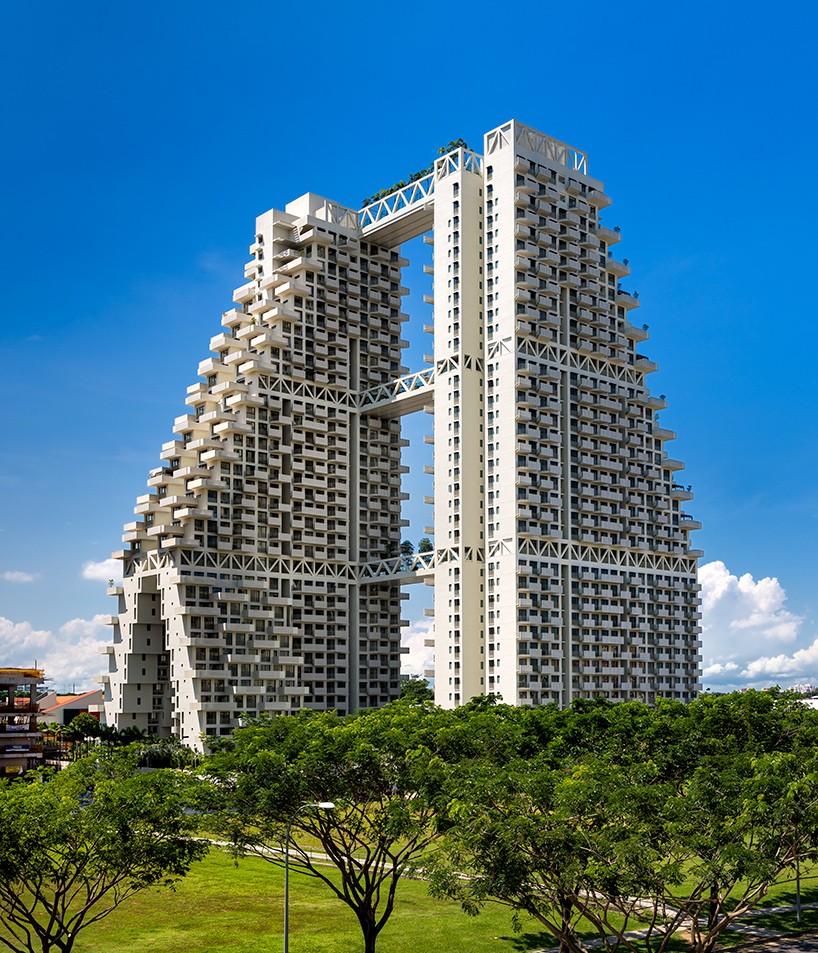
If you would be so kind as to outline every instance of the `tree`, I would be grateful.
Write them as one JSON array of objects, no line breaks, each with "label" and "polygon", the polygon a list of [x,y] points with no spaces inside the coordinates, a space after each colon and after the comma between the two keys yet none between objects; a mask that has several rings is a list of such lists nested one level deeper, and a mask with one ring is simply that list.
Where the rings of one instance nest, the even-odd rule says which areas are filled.
[{"label": "tree", "polygon": [[99,737],[101,726],[99,720],[87,712],[81,712],[72,719],[66,727],[66,733],[69,738],[81,741],[91,738]]},{"label": "tree", "polygon": [[423,537],[419,540],[418,547],[418,553],[425,553],[432,552],[434,548],[431,540],[427,537]]},{"label": "tree", "polygon": [[656,883],[654,895],[659,903],[682,912],[690,926],[692,949],[698,953],[713,953],[727,928],[738,918],[759,904],[770,888],[783,874],[794,869],[798,860],[815,860],[818,853],[818,759],[813,755],[775,752],[754,757],[741,753],[730,763],[706,762],[696,765],[680,796],[670,797],[656,817],[669,834],[667,854],[680,875]]},{"label": "tree", "polygon": [[[595,930],[605,949],[640,950],[663,925],[658,907],[642,900],[652,887],[654,864],[661,861],[661,852],[645,831],[650,808],[662,803],[664,791],[645,791],[636,778],[624,778],[621,772],[598,760],[569,769],[554,768],[537,758],[519,759],[505,766],[480,765],[459,783],[461,794],[451,807],[452,827],[448,840],[448,860],[436,863],[431,882],[432,893],[458,899],[468,913],[476,914],[487,900],[498,900],[538,921],[558,941],[561,952],[580,953],[587,948],[578,928]],[[639,927],[640,939],[632,941],[628,934]]]},{"label": "tree", "polygon": [[409,700],[417,702],[434,701],[434,691],[425,678],[417,677],[412,677],[401,682],[400,687],[400,693],[399,697],[404,700]]},{"label": "tree", "polygon": [[449,141],[446,145],[443,146],[438,149],[438,155],[445,155],[454,150],[461,147],[468,149],[466,141],[459,137],[458,139]]},{"label": "tree", "polygon": [[[446,817],[445,764],[434,752],[436,729],[447,715],[427,704],[396,702],[379,710],[368,710],[342,719],[334,713],[315,713],[305,710],[289,718],[260,719],[235,731],[205,763],[205,770],[216,779],[213,793],[217,803],[228,808],[220,818],[238,853],[253,853],[274,864],[283,866],[286,828],[291,821],[290,866],[320,880],[356,914],[363,936],[365,953],[374,953],[378,936],[392,914],[399,879],[430,850]],[[304,807],[319,802],[334,802],[334,811]]]},{"label": "tree", "polygon": [[71,748],[71,757],[75,759],[89,753],[92,739],[98,739],[101,735],[102,727],[98,719],[87,712],[82,712],[74,717],[64,729],[63,734],[70,744]]},{"label": "tree", "polygon": [[186,874],[192,863],[205,855],[208,845],[191,837],[194,821],[184,813],[190,781],[177,772],[137,772],[133,752],[119,753],[114,756],[82,759],[54,776],[42,773],[30,781],[0,786],[0,945],[16,953],[70,953],[80,932],[108,915],[127,898],[151,886],[169,886]]},{"label": "tree", "polygon": [[[652,709],[644,705],[581,701],[564,712],[548,707],[523,713],[515,756],[509,746],[506,764],[467,764],[449,808],[448,864],[438,861],[432,882],[436,892],[459,898],[467,912],[477,912],[488,898],[498,899],[537,919],[559,942],[561,950],[578,953],[588,947],[577,929],[581,921],[592,928],[605,948],[665,953],[682,925],[689,930],[691,947],[697,953],[713,952],[731,923],[761,902],[771,885],[803,860],[814,861],[818,853],[818,758],[815,754],[816,714],[774,692],[740,694],[683,705],[670,701]],[[638,926],[640,936],[627,935]]]}]

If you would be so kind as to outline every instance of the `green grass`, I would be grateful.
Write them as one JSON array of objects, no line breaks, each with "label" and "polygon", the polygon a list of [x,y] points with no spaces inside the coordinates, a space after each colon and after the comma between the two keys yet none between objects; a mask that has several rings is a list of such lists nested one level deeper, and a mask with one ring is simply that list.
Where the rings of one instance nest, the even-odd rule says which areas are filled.
[{"label": "green grass", "polygon": [[[226,854],[215,849],[172,892],[153,890],[137,895],[99,924],[82,931],[74,953],[182,953],[265,953],[282,949],[283,871],[255,857],[241,860],[237,868]],[[379,938],[378,953],[523,953],[555,945],[533,922],[523,934],[513,933],[509,909],[493,905],[475,919],[465,915],[457,904],[428,898],[426,884],[406,879],[399,884],[395,912]],[[333,896],[327,887],[304,875],[290,874],[290,953],[360,953],[363,944],[360,929],[352,911]]]},{"label": "green grass", "polygon": [[[82,932],[74,953],[266,953],[282,949],[283,871],[259,858],[244,858],[237,866],[226,852],[215,849],[173,890],[148,890],[126,902],[105,920]],[[525,953],[555,946],[555,941],[533,920],[524,921],[522,933],[513,933],[509,908],[490,904],[477,918],[467,917],[455,903],[429,898],[425,883],[406,879],[399,883],[395,911],[379,939],[378,953]],[[335,897],[324,884],[301,874],[291,874],[290,953],[360,953],[363,940],[353,912]],[[784,931],[796,929],[795,913],[769,914],[741,922]],[[787,881],[776,885],[765,899],[764,906],[794,904],[794,883]],[[814,878],[802,879],[802,902],[818,902],[818,885]],[[804,910],[801,927],[818,927],[818,911]],[[724,937],[724,949],[749,937]],[[683,951],[688,945],[678,939],[671,949]]]}]

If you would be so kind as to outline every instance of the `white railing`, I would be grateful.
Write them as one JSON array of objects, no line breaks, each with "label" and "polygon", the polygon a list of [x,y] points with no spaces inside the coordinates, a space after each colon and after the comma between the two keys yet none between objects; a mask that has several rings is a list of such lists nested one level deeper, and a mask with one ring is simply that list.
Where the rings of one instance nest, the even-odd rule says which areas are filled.
[{"label": "white railing", "polygon": [[482,156],[466,148],[460,147],[435,161],[434,173],[436,179],[440,180],[461,168],[479,175],[482,175]]},{"label": "white railing", "polygon": [[392,556],[373,562],[362,564],[359,568],[359,577],[360,581],[375,580],[385,577],[407,577],[429,573],[434,569],[435,561],[435,551],[411,555],[404,555]]},{"label": "white railing", "polygon": [[362,231],[383,224],[395,217],[427,203],[433,199],[436,182],[461,169],[482,175],[482,156],[463,147],[459,148],[435,160],[432,171],[410,183],[374,201],[359,211],[358,216],[359,226]]},{"label": "white railing", "polygon": [[362,392],[359,397],[359,409],[363,411],[375,405],[394,400],[403,396],[407,396],[428,388],[434,384],[435,368],[431,367],[421,371],[393,380]]},{"label": "white railing", "polygon": [[535,130],[521,123],[514,121],[489,132],[486,138],[486,153],[491,154],[503,148],[513,145],[542,156],[568,168],[583,174],[588,174],[588,158],[587,153]]},{"label": "white railing", "polygon": [[382,224],[383,220],[400,212],[406,211],[422,202],[430,200],[433,196],[436,175],[432,172],[387,195],[364,207],[358,212],[359,225],[362,230],[377,224]]}]

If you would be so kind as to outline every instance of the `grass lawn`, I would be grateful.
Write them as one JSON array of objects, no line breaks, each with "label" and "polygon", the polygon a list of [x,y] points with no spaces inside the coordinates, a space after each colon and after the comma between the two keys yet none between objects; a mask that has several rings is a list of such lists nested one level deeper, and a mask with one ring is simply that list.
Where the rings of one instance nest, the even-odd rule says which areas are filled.
[{"label": "grass lawn", "polygon": [[[282,950],[283,871],[261,860],[247,857],[235,867],[231,858],[215,849],[173,891],[147,891],[125,903],[107,919],[81,933],[74,953],[227,953],[264,953]],[[554,945],[533,921],[522,934],[514,934],[508,909],[493,905],[475,919],[464,914],[456,904],[428,898],[425,883],[403,879],[398,887],[395,911],[379,939],[378,953],[523,953]],[[323,885],[305,876],[290,874],[290,953],[361,953],[362,937],[355,915]]]},{"label": "grass lawn", "polygon": [[[227,852],[215,849],[173,890],[149,890],[129,900],[102,922],[82,932],[74,953],[264,953],[282,950],[283,871],[257,858],[243,858],[236,867]],[[395,911],[378,941],[379,953],[525,953],[556,945],[534,920],[526,920],[522,933],[513,933],[509,908],[491,904],[476,918],[467,917],[455,903],[430,899],[425,883],[404,879],[399,883]],[[355,915],[321,883],[300,874],[291,874],[290,915],[290,953],[361,953],[362,939]],[[784,930],[795,930],[795,914],[766,914],[742,922]],[[765,906],[794,904],[794,884],[789,880],[776,885],[764,901]],[[802,881],[802,902],[818,902],[818,885],[814,876]],[[818,911],[804,910],[802,926],[818,927]],[[724,949],[748,937],[724,937]],[[689,948],[680,938],[671,944],[673,952]]]}]

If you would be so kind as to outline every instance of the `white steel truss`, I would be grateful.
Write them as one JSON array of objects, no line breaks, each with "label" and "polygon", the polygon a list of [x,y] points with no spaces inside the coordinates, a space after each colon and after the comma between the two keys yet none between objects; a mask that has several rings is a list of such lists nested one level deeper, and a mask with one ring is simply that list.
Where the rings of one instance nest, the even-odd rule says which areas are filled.
[{"label": "white steel truss", "polygon": [[361,393],[358,402],[358,408],[361,413],[384,417],[394,417],[415,412],[432,403],[434,390],[435,368],[431,367],[368,389]]},{"label": "white steel truss", "polygon": [[518,146],[585,175],[588,175],[588,158],[586,153],[556,139],[515,121],[512,121],[489,133],[487,137],[487,155],[493,154],[501,149],[511,146]]}]

